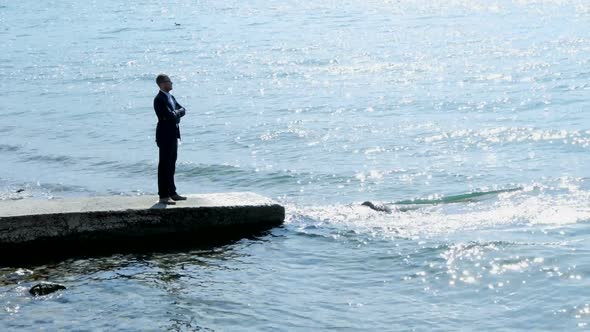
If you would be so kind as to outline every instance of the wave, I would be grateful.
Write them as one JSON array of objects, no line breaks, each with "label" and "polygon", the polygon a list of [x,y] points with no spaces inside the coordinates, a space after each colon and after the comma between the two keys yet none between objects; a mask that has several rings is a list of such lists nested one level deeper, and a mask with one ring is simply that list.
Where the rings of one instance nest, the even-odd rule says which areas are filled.
[{"label": "wave", "polygon": [[477,143],[494,144],[523,143],[554,142],[559,144],[572,145],[577,145],[585,148],[590,146],[590,132],[581,130],[545,129],[529,127],[496,127],[498,128],[474,129],[464,129],[445,132],[441,130],[430,135],[426,135],[415,139],[418,143],[432,144],[443,141],[455,142],[453,144],[466,144],[475,140]]},{"label": "wave", "polygon": [[52,155],[46,154],[48,155],[38,154],[32,154],[30,155],[24,156],[19,159],[24,162],[31,162],[52,163],[56,163],[62,165],[71,165],[77,163],[76,159],[69,156],[61,155]]},{"label": "wave", "polygon": [[14,131],[17,127],[15,126],[3,126],[5,127],[0,127],[0,133],[6,133]]},{"label": "wave", "polygon": [[[484,231],[488,229],[511,227],[525,227],[558,228],[590,221],[590,191],[582,190],[578,187],[567,188],[567,184],[560,188],[538,185],[533,186],[472,193],[450,196],[445,198],[395,202],[390,214],[374,210],[357,203],[307,207],[287,206],[287,224],[298,232],[319,234],[331,238],[346,238],[345,234],[353,231],[363,242],[377,239],[390,240],[402,238],[409,239],[446,235],[463,232]],[[409,209],[395,209],[401,206]],[[308,228],[314,224],[316,228]]]},{"label": "wave", "polygon": [[119,28],[111,30],[99,32],[102,34],[116,34],[124,32],[134,31],[139,30],[136,28],[125,27],[123,28]]},{"label": "wave", "polygon": [[216,183],[227,183],[232,187],[253,188],[251,187],[262,188],[271,188],[279,186],[291,185],[295,185],[297,181],[296,175],[292,174],[287,171],[263,171],[252,168],[245,168],[229,165],[181,163],[177,167],[177,179],[183,179],[204,180]]},{"label": "wave", "polygon": [[8,183],[10,184],[3,183],[0,187],[0,201],[7,200],[18,200],[28,198],[34,198],[53,199],[55,194],[59,193],[60,195],[65,194],[69,196],[77,196],[81,194],[87,195],[95,193],[85,187],[81,186],[56,183],[26,182],[28,183]]},{"label": "wave", "polygon": [[430,199],[415,199],[398,201],[393,203],[395,205],[429,205],[446,204],[464,202],[474,202],[480,199],[488,198],[486,197],[490,196],[497,195],[504,193],[509,193],[525,189],[522,187],[515,188],[503,189],[497,190],[485,191],[473,192],[464,194],[454,195],[445,197]]},{"label": "wave", "polygon": [[0,152],[15,152],[20,150],[21,148],[20,146],[4,144],[0,144]]}]

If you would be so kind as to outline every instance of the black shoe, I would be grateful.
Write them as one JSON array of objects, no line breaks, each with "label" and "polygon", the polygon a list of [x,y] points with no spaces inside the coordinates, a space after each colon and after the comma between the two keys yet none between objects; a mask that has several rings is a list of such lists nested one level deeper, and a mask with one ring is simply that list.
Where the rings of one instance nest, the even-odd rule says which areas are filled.
[{"label": "black shoe", "polygon": [[158,203],[161,204],[171,205],[175,205],[176,203],[169,197],[163,197],[165,198],[160,198]]},{"label": "black shoe", "polygon": [[181,196],[177,194],[173,195],[170,198],[175,201],[187,200],[187,197]]}]

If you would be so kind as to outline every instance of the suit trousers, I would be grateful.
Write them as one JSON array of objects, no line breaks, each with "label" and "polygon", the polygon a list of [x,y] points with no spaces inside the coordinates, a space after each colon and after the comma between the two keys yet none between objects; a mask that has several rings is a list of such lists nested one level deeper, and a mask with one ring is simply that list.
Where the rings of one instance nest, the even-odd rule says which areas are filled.
[{"label": "suit trousers", "polygon": [[158,194],[160,198],[166,198],[177,194],[174,180],[175,168],[177,157],[178,143],[175,138],[173,141],[157,142],[159,149],[158,179]]}]

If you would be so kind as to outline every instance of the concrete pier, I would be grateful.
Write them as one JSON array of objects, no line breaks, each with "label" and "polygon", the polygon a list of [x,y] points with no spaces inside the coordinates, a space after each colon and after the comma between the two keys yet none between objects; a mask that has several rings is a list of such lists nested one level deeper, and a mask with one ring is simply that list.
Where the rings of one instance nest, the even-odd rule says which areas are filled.
[{"label": "concrete pier", "polygon": [[157,196],[127,196],[95,197],[71,199],[0,201],[0,264],[33,259],[55,254],[61,256],[77,256],[92,253],[124,252],[130,250],[158,250],[180,245],[197,246],[207,243],[235,239],[283,224],[285,214],[284,207],[269,199],[259,195],[245,192],[195,195],[188,195],[188,200],[179,202],[175,205],[159,204]]}]

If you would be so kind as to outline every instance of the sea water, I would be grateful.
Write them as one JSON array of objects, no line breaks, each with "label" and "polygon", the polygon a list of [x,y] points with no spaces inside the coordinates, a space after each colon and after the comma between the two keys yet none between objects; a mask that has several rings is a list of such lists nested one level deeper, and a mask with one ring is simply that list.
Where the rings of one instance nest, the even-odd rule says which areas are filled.
[{"label": "sea water", "polygon": [[[590,111],[590,2],[579,0],[490,0],[206,1],[121,1],[23,0],[0,2],[0,196],[3,200],[115,195],[145,195],[157,193],[157,149],[154,140],[156,118],[152,107],[157,73],[168,73],[174,82],[173,94],[188,111],[181,124],[182,136],[176,178],[180,194],[252,190],[286,205],[286,225],[259,236],[216,247],[177,252],[71,259],[44,265],[0,268],[0,330],[138,330],[259,331],[370,330],[379,331],[586,330],[590,321]],[[31,298],[27,288],[42,280],[65,284],[68,289],[45,297]],[[361,205],[365,200],[392,208],[390,213],[375,211]]]}]

